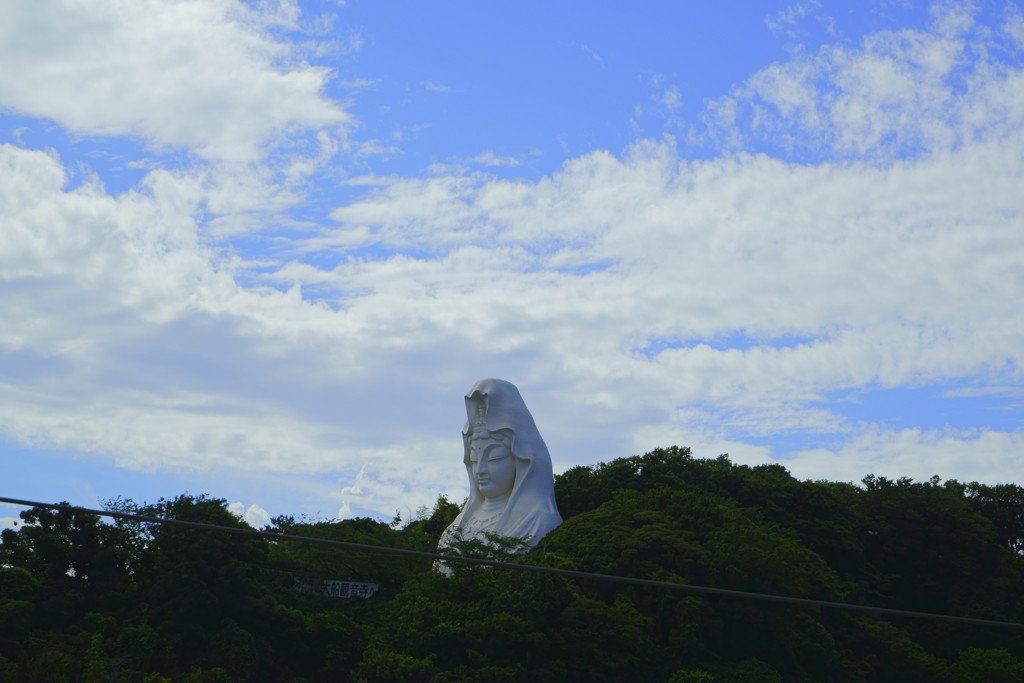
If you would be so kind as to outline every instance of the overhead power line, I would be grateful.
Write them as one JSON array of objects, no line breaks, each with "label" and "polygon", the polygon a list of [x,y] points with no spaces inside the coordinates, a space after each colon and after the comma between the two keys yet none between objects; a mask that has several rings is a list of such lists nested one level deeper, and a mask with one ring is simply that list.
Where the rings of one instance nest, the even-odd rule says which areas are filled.
[{"label": "overhead power line", "polygon": [[1019,623],[871,606],[719,588],[672,582],[507,562],[499,560],[477,558],[302,536],[163,518],[113,511],[91,509],[67,504],[55,504],[0,497],[0,503],[67,511],[141,522],[221,532],[276,541],[288,541],[340,548],[364,552],[414,557],[442,561],[512,569],[592,580],[605,581],[738,598],[831,608],[868,613],[957,622],[992,627],[1024,629],[1024,624]]}]

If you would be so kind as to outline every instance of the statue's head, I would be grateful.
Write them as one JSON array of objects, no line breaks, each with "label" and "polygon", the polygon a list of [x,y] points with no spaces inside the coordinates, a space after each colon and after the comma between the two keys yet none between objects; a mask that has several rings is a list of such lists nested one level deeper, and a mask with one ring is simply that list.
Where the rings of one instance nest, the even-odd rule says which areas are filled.
[{"label": "statue's head", "polygon": [[516,463],[512,448],[513,434],[508,428],[492,432],[487,429],[485,424],[478,422],[469,438],[469,464],[472,482],[483,497],[489,499],[501,498],[509,495],[514,487],[516,479]]},{"label": "statue's head", "polygon": [[[496,379],[482,379],[465,396],[467,420],[463,428],[464,456],[471,492],[463,511],[453,523],[449,530],[462,530],[465,524],[471,529],[485,511],[489,516],[486,531],[502,535],[537,540],[561,522],[554,500],[552,468],[549,454],[532,417],[517,388],[509,382]],[[495,520],[493,511],[496,506],[502,509]]]},{"label": "statue's head", "polygon": [[530,466],[530,450],[520,453],[523,438],[530,444],[530,434],[536,431],[532,418],[515,386],[503,380],[490,379],[478,381],[466,396],[467,422],[463,430],[465,446],[464,459],[469,475],[470,484],[479,500],[495,502],[503,498],[514,497]]}]

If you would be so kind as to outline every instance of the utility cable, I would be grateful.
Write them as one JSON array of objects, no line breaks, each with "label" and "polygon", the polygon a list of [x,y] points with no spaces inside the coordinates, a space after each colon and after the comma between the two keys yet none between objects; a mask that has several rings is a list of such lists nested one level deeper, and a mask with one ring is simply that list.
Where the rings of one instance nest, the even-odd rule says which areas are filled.
[{"label": "utility cable", "polygon": [[67,511],[148,523],[222,532],[277,541],[291,541],[360,551],[422,558],[445,562],[452,562],[506,568],[592,580],[605,581],[723,596],[847,610],[907,617],[949,621],[994,627],[1024,629],[1024,624],[951,615],[879,607],[711,587],[647,579],[507,562],[499,560],[476,558],[301,536],[243,528],[228,527],[182,520],[160,518],[121,512],[91,509],[67,504],[54,504],[0,497],[0,503]]}]

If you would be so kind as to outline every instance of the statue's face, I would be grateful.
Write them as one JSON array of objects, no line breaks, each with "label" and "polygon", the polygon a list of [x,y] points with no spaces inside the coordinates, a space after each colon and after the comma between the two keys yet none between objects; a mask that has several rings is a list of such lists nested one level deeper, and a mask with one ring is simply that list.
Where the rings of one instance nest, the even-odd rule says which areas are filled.
[{"label": "statue's face", "polygon": [[471,443],[470,459],[473,477],[480,492],[485,498],[493,498],[502,496],[511,492],[514,486],[516,473],[514,459],[509,449],[501,443],[490,440],[476,440]]}]

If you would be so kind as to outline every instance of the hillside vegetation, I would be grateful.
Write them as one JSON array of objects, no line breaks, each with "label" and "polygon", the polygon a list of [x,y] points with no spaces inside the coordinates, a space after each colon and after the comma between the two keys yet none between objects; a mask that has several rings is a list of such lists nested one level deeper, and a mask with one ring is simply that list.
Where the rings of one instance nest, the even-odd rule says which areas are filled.
[{"label": "hillside vegetation", "polygon": [[[452,563],[450,577],[432,571],[431,561],[162,525],[104,521],[93,515],[38,508],[24,511],[18,530],[4,530],[0,547],[0,681],[604,681],[729,682],[752,681],[1024,681],[1024,631],[1014,629],[694,593],[688,591]],[[466,544],[457,550],[550,567],[879,607],[1024,623],[1024,490],[1020,486],[867,477],[861,484],[795,480],[781,465],[741,466],[726,458],[696,459],[687,448],[671,448],[564,472],[556,478],[556,495],[565,522],[535,548],[522,556],[509,553],[515,539]],[[430,552],[459,507],[441,497],[433,509],[406,524],[359,519],[330,522],[276,518],[271,531]],[[110,510],[239,527],[245,526],[219,498],[186,495],[152,504],[108,500]],[[344,599],[295,590],[324,580],[372,582],[380,587],[373,597]]]}]

